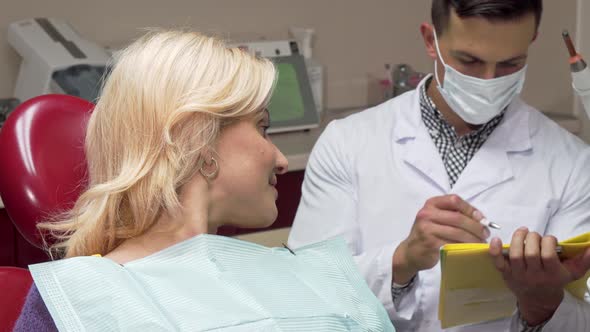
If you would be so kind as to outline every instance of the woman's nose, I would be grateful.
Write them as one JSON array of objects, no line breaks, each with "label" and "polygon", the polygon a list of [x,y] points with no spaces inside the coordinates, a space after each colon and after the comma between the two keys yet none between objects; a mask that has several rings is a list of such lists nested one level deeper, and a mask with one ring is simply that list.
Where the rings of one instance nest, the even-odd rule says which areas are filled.
[{"label": "woman's nose", "polygon": [[285,174],[288,170],[288,161],[287,159],[281,151],[277,148],[276,149],[277,153],[275,171],[278,174]]}]

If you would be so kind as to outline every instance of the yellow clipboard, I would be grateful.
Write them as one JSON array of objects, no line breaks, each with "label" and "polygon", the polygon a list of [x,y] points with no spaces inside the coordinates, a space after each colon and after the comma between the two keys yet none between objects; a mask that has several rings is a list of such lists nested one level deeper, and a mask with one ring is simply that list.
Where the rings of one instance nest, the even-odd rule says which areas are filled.
[{"label": "yellow clipboard", "polygon": [[[442,328],[447,328],[460,325],[483,322],[512,316],[516,308],[516,299],[506,286],[501,275],[496,269],[489,254],[489,244],[448,244],[442,247],[440,252],[441,280],[439,304],[439,318]],[[559,243],[561,250],[560,257],[569,258],[578,254],[590,246],[590,233],[586,233]],[[589,271],[584,277],[567,285],[566,289],[575,297],[583,299],[587,288],[586,283],[590,275]],[[508,244],[503,248],[509,248]]]}]

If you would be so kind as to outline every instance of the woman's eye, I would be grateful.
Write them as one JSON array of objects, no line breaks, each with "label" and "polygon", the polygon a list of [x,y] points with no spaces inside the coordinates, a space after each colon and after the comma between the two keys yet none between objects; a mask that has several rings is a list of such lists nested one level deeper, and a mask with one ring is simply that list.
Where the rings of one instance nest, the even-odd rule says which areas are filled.
[{"label": "woman's eye", "polygon": [[270,127],[269,125],[260,125],[261,130],[264,137],[267,137],[267,132]]}]

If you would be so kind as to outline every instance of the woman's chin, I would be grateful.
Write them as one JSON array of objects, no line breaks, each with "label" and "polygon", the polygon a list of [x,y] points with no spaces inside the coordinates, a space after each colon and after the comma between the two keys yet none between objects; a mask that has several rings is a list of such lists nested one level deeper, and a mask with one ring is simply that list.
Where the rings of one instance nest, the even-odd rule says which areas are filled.
[{"label": "woman's chin", "polygon": [[261,218],[257,224],[253,225],[250,227],[248,228],[265,228],[269,227],[275,222],[277,215],[275,214],[271,217]]},{"label": "woman's chin", "polygon": [[276,207],[273,207],[273,208],[272,212],[271,212],[266,215],[262,216],[251,226],[248,228],[264,228],[269,227],[276,221],[278,214]]},{"label": "woman's chin", "polygon": [[242,217],[235,216],[235,222],[230,222],[225,224],[227,225],[240,228],[248,229],[265,228],[271,226],[276,220],[278,216],[278,211],[274,203],[271,208],[265,209],[264,213],[257,214],[259,213],[248,215],[247,217],[241,216]]},{"label": "woman's chin", "polygon": [[254,221],[254,220],[249,222],[241,221],[237,223],[229,223],[225,225],[230,226],[231,226],[244,229],[253,229],[266,228],[271,226],[274,222],[276,218],[276,217],[272,218],[260,218]]}]

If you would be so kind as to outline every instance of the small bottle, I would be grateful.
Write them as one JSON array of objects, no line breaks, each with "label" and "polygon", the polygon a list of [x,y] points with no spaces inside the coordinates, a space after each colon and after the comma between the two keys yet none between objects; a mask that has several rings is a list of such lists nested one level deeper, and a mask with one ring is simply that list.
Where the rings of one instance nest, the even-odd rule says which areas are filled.
[{"label": "small bottle", "polygon": [[405,92],[412,90],[409,80],[411,75],[413,71],[409,65],[403,64],[399,64],[395,69],[393,75],[393,84],[394,82],[393,93],[394,97],[404,93]]},{"label": "small bottle", "polygon": [[380,85],[382,91],[383,101],[387,101],[393,97],[393,85],[391,68],[390,64],[385,64],[385,69],[379,81],[379,85]]}]

